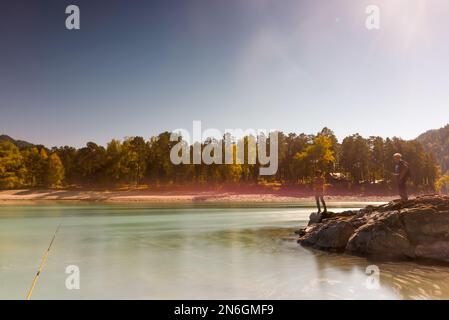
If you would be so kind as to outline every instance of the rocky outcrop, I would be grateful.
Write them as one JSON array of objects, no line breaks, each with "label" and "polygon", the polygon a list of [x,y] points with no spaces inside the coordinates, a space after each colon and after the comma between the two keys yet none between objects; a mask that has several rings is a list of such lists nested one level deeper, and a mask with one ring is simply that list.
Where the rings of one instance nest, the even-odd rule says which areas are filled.
[{"label": "rocky outcrop", "polygon": [[449,196],[432,195],[419,197],[404,202],[397,200],[378,207],[371,206],[355,211],[347,211],[340,213],[329,213],[322,215],[312,214],[309,225],[297,232],[300,236],[298,243],[318,249],[339,252],[344,252],[353,254],[383,258],[400,259],[430,259],[449,263]]}]

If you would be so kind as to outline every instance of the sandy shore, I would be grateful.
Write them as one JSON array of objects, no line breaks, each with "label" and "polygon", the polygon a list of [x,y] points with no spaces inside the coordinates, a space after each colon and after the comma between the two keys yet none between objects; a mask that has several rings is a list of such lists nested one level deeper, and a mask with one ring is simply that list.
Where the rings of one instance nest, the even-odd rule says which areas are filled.
[{"label": "sandy shore", "polygon": [[[235,203],[240,204],[249,203],[267,203],[294,204],[299,202],[314,201],[313,197],[301,195],[297,196],[290,193],[271,193],[267,192],[259,193],[225,192],[216,191],[190,192],[184,192],[178,191],[174,192],[164,191],[135,190],[129,191],[92,191],[70,190],[6,190],[0,192],[0,204],[4,204],[21,202],[52,201],[85,201],[131,203],[135,202],[167,204],[220,203]],[[330,202],[386,202],[395,198],[388,196],[373,196],[351,195],[349,196],[327,196],[326,199]]]}]

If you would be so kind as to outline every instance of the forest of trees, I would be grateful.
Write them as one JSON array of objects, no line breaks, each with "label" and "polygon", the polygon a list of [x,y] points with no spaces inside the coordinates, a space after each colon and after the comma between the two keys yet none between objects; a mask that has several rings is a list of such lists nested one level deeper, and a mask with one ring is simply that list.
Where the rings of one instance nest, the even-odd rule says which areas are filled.
[{"label": "forest of trees", "polygon": [[[398,138],[364,137],[357,134],[346,137],[340,143],[331,130],[325,128],[316,135],[279,133],[279,167],[275,176],[259,176],[259,164],[204,165],[187,164],[175,165],[170,162],[170,150],[177,142],[170,141],[170,132],[164,132],[146,141],[143,137],[127,137],[123,141],[112,140],[105,147],[89,141],[85,147],[77,149],[67,146],[48,149],[43,146],[25,145],[17,145],[10,141],[0,142],[0,189],[22,188],[99,187],[149,185],[186,185],[261,184],[269,182],[275,182],[286,185],[309,184],[316,170],[319,169],[327,173],[329,183],[340,188],[369,188],[381,190],[391,189],[394,183],[392,155],[396,152],[401,152],[411,168],[411,185],[418,191],[433,191],[436,186],[441,189],[445,189],[445,184],[433,153],[426,151],[418,140],[406,141]],[[248,136],[242,140],[247,144]]]},{"label": "forest of trees", "polygon": [[417,139],[423,146],[425,151],[433,154],[436,158],[438,162],[439,167],[442,174],[438,180],[436,184],[436,189],[445,193],[449,193],[449,124],[441,128],[434,130],[430,130],[420,135]]}]

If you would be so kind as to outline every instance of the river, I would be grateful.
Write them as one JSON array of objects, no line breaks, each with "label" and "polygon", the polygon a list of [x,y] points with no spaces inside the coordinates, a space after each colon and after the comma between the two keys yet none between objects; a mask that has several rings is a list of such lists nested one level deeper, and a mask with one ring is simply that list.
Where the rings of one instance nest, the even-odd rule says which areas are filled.
[{"label": "river", "polygon": [[[449,267],[424,265],[408,262],[376,262],[353,256],[327,253],[304,248],[295,243],[294,230],[306,224],[313,206],[307,203],[292,207],[268,205],[247,208],[211,206],[157,207],[141,204],[42,203],[38,205],[0,205],[0,299],[24,299],[42,258],[59,224],[61,225],[32,295],[32,299],[430,299],[449,299]],[[68,266],[76,266],[79,270],[80,288],[68,290],[66,284]],[[332,211],[360,208],[362,203],[333,204]],[[379,269],[379,280],[368,271]]]}]

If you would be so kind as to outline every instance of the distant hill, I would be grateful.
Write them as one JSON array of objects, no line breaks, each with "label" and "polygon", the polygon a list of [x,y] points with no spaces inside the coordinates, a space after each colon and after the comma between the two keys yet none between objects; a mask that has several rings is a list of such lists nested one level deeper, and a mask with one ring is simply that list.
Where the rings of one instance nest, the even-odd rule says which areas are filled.
[{"label": "distant hill", "polygon": [[432,152],[435,156],[441,168],[442,173],[445,173],[449,171],[449,124],[444,127],[439,129],[430,130],[420,135],[417,139],[424,147],[427,152]]},{"label": "distant hill", "polygon": [[19,148],[25,148],[34,146],[33,144],[25,141],[19,140],[15,140],[9,136],[7,135],[0,135],[0,143],[5,141],[9,141],[16,145]]}]

